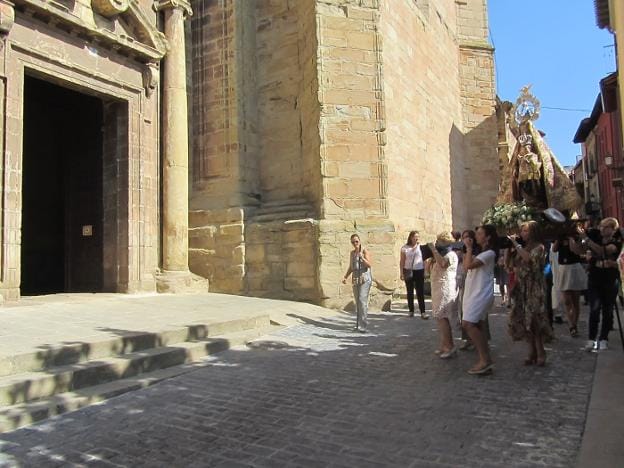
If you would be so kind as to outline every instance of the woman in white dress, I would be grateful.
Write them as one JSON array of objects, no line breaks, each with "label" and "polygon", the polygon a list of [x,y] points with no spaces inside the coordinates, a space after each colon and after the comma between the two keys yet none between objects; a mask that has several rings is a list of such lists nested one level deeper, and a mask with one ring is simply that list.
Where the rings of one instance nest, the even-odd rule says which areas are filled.
[{"label": "woman in white dress", "polygon": [[450,232],[441,232],[437,237],[435,245],[428,244],[433,254],[431,269],[431,283],[432,315],[438,321],[439,345],[436,351],[440,358],[447,359],[456,354],[457,349],[454,345],[450,320],[456,309],[457,292],[456,280],[458,261],[457,254],[451,249],[454,239]]},{"label": "woman in white dress", "polygon": [[478,256],[473,256],[473,242],[471,238],[464,239],[466,250],[463,260],[463,266],[467,273],[463,299],[463,314],[462,325],[478,352],[479,360],[468,372],[469,374],[480,375],[490,373],[494,367],[490,354],[487,338],[479,326],[480,322],[485,319],[494,302],[494,268],[496,261],[497,237],[496,228],[491,225],[484,225],[476,229],[476,241],[482,249]]}]

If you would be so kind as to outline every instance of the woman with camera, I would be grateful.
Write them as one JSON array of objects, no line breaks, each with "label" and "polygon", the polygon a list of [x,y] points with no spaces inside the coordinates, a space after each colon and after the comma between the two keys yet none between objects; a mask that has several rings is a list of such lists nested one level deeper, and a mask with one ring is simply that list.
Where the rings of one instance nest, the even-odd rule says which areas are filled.
[{"label": "woman with camera", "polygon": [[517,277],[517,283],[512,293],[513,305],[509,320],[509,334],[514,341],[526,340],[529,344],[529,353],[524,365],[533,365],[544,366],[546,359],[544,342],[552,337],[552,331],[545,307],[545,281],[544,276],[545,248],[540,239],[538,223],[534,221],[524,222],[520,227],[520,243],[515,236],[509,236],[514,249],[513,258],[514,267]]},{"label": "woman with camera", "polygon": [[[591,231],[585,232],[583,228],[578,229],[581,240],[580,247],[572,238],[569,242],[575,251],[580,254],[587,249],[589,250],[588,291],[590,313],[589,322],[589,339],[585,349],[590,351],[608,350],[608,336],[613,324],[613,313],[616,301],[619,275],[617,259],[622,249],[622,240],[618,230],[619,226],[617,219],[609,217],[602,220],[599,225],[599,232]],[[601,323],[599,336],[597,329]]]},{"label": "woman with camera", "polygon": [[463,267],[467,272],[464,290],[462,312],[462,326],[470,338],[478,353],[479,358],[477,363],[468,371],[469,374],[480,375],[492,373],[493,365],[486,336],[480,325],[485,319],[494,302],[494,268],[498,250],[496,228],[490,224],[478,227],[475,234],[476,241],[481,248],[481,253],[475,256],[473,239],[469,237],[463,238],[466,249],[463,260]]},{"label": "woman with camera", "polygon": [[457,254],[452,250],[451,246],[455,240],[449,231],[438,234],[435,244],[427,244],[433,255],[431,262],[431,285],[432,315],[438,321],[439,345],[436,351],[440,358],[447,359],[456,354],[457,349],[454,345],[450,320],[455,310],[455,305],[457,297],[456,279],[458,260]]},{"label": "woman with camera", "polygon": [[350,253],[349,267],[342,280],[345,285],[350,274],[352,277],[353,291],[355,302],[357,318],[355,330],[361,333],[366,333],[368,324],[367,318],[369,295],[372,282],[371,267],[371,257],[369,252],[362,247],[360,237],[356,234],[352,234],[350,239],[353,249]]}]

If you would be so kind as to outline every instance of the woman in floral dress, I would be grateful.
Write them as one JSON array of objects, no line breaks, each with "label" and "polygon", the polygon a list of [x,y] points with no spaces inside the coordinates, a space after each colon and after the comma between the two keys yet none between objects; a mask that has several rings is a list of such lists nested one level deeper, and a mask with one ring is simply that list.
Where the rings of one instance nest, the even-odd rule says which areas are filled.
[{"label": "woman in floral dress", "polygon": [[544,366],[546,358],[544,342],[552,338],[552,332],[545,307],[545,282],[543,273],[545,261],[545,247],[539,240],[538,225],[534,220],[521,224],[520,236],[524,245],[520,245],[515,237],[510,237],[515,249],[514,268],[517,278],[517,283],[512,293],[513,305],[509,322],[509,334],[514,341],[526,340],[529,344],[529,354],[524,365],[533,365]]}]

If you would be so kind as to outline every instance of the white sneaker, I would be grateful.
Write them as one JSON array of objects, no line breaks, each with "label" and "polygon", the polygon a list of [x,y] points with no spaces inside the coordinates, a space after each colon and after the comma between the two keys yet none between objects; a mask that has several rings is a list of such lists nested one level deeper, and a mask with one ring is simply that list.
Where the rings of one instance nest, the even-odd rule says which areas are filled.
[{"label": "white sneaker", "polygon": [[600,340],[599,343],[599,349],[602,350],[607,350],[608,348],[608,341],[606,340]]},{"label": "white sneaker", "polygon": [[586,351],[594,351],[598,350],[598,342],[596,341],[590,340],[589,339],[583,349]]}]

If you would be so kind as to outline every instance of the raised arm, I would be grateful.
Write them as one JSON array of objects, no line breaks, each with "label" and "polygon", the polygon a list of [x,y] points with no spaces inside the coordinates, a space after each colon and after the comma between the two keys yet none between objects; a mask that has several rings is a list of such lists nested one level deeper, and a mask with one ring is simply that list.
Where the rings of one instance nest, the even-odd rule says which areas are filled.
[{"label": "raised arm", "polygon": [[438,266],[445,269],[450,265],[449,261],[438,252],[433,243],[429,243],[428,245]]}]

